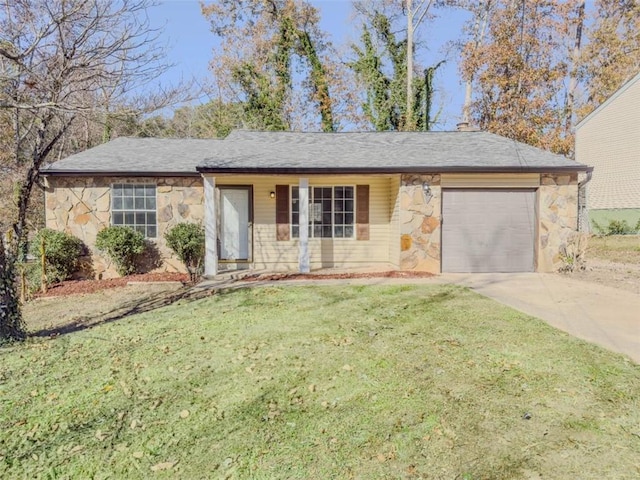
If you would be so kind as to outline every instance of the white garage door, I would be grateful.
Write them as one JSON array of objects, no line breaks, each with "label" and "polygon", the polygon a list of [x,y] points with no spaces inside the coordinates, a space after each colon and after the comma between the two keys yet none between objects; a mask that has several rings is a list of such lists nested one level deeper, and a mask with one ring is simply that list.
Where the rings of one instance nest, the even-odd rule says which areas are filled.
[{"label": "white garage door", "polygon": [[535,204],[535,190],[525,189],[448,189],[443,191],[442,256],[442,272],[534,272],[534,248],[536,211]]}]

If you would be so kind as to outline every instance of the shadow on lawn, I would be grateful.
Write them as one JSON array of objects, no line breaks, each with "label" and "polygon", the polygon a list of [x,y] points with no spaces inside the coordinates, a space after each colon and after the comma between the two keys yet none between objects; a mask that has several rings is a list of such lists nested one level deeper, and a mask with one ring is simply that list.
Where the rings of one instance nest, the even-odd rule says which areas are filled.
[{"label": "shadow on lawn", "polygon": [[36,337],[47,337],[63,335],[92,328],[120,320],[128,316],[148,312],[171,305],[181,300],[193,301],[215,295],[222,295],[229,292],[252,287],[267,283],[268,282],[254,282],[250,285],[244,284],[233,285],[238,281],[231,279],[212,286],[185,286],[176,291],[170,292],[161,292],[143,300],[134,300],[123,304],[108,312],[97,315],[89,315],[79,316],[65,324],[54,327],[32,331],[29,336]]},{"label": "shadow on lawn", "polygon": [[[213,283],[204,283],[185,286],[176,291],[170,292],[161,292],[146,298],[127,302],[108,312],[94,315],[80,315],[64,324],[48,328],[44,328],[30,332],[30,337],[49,337],[63,335],[92,328],[117,321],[129,316],[148,312],[171,305],[182,300],[193,301],[215,295],[224,295],[235,291],[268,285],[282,286],[303,285],[308,285],[313,282],[294,280],[289,281],[285,278],[275,280],[271,278],[264,278],[247,282],[242,279],[229,279]],[[337,303],[345,301],[344,294],[338,294],[328,300],[332,303]],[[381,277],[370,283],[372,285],[384,283],[385,278]]]}]

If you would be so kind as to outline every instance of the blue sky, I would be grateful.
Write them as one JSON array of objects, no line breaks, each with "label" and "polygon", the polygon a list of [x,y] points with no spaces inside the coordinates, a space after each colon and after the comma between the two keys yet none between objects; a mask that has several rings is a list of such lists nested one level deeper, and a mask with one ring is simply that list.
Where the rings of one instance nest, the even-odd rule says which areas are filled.
[{"label": "blue sky", "polygon": [[[152,24],[157,27],[164,25],[163,39],[168,45],[168,61],[176,65],[161,81],[171,83],[182,76],[186,78],[194,77],[202,79],[210,76],[208,65],[212,58],[212,50],[216,40],[200,11],[199,2],[194,0],[165,0],[149,11]],[[419,52],[417,61],[424,66],[432,65],[446,58],[446,63],[438,72],[436,80],[437,95],[436,107],[441,109],[441,124],[436,128],[442,130],[453,130],[459,118],[464,94],[464,88],[459,79],[457,67],[457,53],[446,46],[447,42],[459,38],[464,16],[458,12],[446,12],[436,11],[439,17],[421,26],[417,36],[427,48],[422,48]],[[349,40],[358,38],[358,26],[351,19],[351,2],[347,0],[319,0],[310,2],[321,11],[321,28],[330,34],[335,45],[341,47]]]}]

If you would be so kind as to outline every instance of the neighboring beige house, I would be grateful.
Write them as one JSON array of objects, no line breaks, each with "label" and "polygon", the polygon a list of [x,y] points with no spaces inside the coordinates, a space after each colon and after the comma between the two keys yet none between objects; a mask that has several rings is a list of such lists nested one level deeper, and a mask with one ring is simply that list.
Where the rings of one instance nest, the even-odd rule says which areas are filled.
[{"label": "neighboring beige house", "polygon": [[110,266],[93,248],[97,231],[111,224],[132,225],[157,244],[165,270],[182,269],[164,245],[163,236],[167,229],[180,222],[204,223],[206,234],[206,275],[232,269],[307,271],[321,267],[397,269],[433,272],[554,271],[562,265],[562,254],[577,230],[578,173],[591,169],[560,156],[486,132],[367,133],[235,132],[224,140],[119,139],[59,161],[42,172],[46,179],[46,225],[79,236],[92,250],[96,275],[114,275]]},{"label": "neighboring beige house", "polygon": [[576,161],[594,167],[593,177],[587,188],[587,204],[590,219],[603,226],[607,226],[610,220],[625,220],[632,228],[640,219],[640,72],[607,100],[581,121],[576,128],[576,138],[575,153]]}]

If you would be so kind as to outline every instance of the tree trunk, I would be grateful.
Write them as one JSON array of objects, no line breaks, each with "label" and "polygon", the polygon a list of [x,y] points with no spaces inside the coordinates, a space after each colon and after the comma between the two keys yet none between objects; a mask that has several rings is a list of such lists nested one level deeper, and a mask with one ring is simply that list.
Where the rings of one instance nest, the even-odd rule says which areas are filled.
[{"label": "tree trunk", "polygon": [[578,14],[576,28],[575,42],[571,58],[572,65],[570,73],[569,83],[566,100],[565,111],[565,134],[570,134],[572,128],[574,123],[574,116],[576,108],[575,93],[578,83],[577,73],[581,47],[582,37],[582,32],[584,23],[585,9],[585,2],[584,0],[578,5],[577,10]]},{"label": "tree trunk", "polygon": [[405,126],[404,130],[410,131],[413,130],[413,102],[414,98],[413,93],[413,46],[414,26],[414,22],[412,6],[412,0],[406,0],[407,22],[407,70],[406,74],[407,78],[406,99],[406,111]]},{"label": "tree trunk", "polygon": [[303,30],[299,30],[297,35],[300,43],[300,54],[306,56],[311,69],[310,77],[313,84],[314,91],[318,104],[318,108],[321,118],[322,132],[333,132],[336,130],[333,116],[332,105],[332,101],[329,89],[329,84],[324,67],[313,43],[311,36]]},{"label": "tree trunk", "polygon": [[[489,11],[491,7],[491,0],[486,0],[483,6],[481,1],[475,17],[473,32],[473,45],[474,53],[482,44],[489,16]],[[466,79],[465,86],[465,98],[462,115],[462,122],[469,125],[471,121],[471,107],[473,92],[473,81],[474,77],[472,74]]]},{"label": "tree trunk", "polygon": [[3,341],[13,341],[25,339],[26,335],[25,327],[22,319],[15,282],[15,262],[7,253],[5,246],[4,239],[0,233],[0,343]]}]

